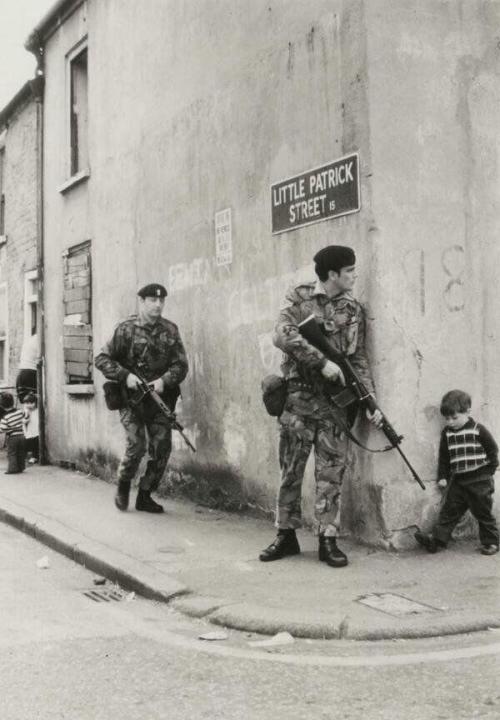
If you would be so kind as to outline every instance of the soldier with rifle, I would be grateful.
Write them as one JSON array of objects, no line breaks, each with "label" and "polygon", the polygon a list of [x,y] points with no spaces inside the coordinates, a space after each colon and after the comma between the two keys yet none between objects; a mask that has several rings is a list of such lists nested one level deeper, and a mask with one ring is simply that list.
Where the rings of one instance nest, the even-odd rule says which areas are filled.
[{"label": "soldier with rifle", "polygon": [[[118,324],[112,336],[95,359],[95,364],[108,380],[104,385],[108,408],[119,410],[121,422],[126,433],[126,451],[118,470],[118,487],[115,499],[116,507],[122,511],[127,511],[131,484],[146,450],[146,438],[148,443],[148,463],[139,482],[139,489],[135,506],[137,510],[153,513],[163,513],[163,507],[152,499],[151,494],[156,490],[165,470],[171,451],[171,432],[173,426],[182,432],[182,427],[177,422],[173,413],[176,401],[180,393],[179,386],[186,376],[188,369],[187,357],[177,326],[162,316],[167,291],[161,284],[149,284],[138,291],[139,313]],[[186,442],[193,448],[187,438],[183,435]]]},{"label": "soldier with rifle", "polygon": [[[274,344],[285,353],[282,368],[286,383],[286,399],[284,409],[280,416],[280,443],[279,450],[281,477],[277,506],[277,537],[259,556],[261,561],[271,561],[300,553],[295,530],[301,526],[301,491],[306,462],[314,447],[316,489],[314,509],[319,532],[319,559],[334,568],[347,565],[347,555],[336,545],[340,524],[340,496],[347,463],[348,440],[345,430],[352,422],[348,406],[345,410],[334,404],[325,389],[330,384],[345,384],[344,374],[340,366],[302,336],[300,325],[313,314],[329,345],[342,356],[347,356],[370,396],[374,399],[374,387],[365,350],[365,317],[363,307],[351,294],[355,279],[355,253],[350,247],[328,246],[319,251],[314,258],[317,281],[298,285],[289,290],[275,329]],[[381,426],[384,418],[378,406],[366,407],[367,418],[377,427]]]}]

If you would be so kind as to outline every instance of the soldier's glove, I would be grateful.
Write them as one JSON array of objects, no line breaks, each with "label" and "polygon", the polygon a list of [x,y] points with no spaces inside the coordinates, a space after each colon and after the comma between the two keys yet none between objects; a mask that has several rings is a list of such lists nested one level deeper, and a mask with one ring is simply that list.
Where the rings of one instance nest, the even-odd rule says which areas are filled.
[{"label": "soldier's glove", "polygon": [[340,381],[345,386],[345,379],[342,371],[340,367],[335,363],[329,360],[327,360],[324,366],[321,370],[322,375],[327,379],[333,381]]},{"label": "soldier's glove", "polygon": [[138,388],[140,384],[140,381],[138,377],[132,373],[127,374],[126,383],[127,388],[134,390]]}]

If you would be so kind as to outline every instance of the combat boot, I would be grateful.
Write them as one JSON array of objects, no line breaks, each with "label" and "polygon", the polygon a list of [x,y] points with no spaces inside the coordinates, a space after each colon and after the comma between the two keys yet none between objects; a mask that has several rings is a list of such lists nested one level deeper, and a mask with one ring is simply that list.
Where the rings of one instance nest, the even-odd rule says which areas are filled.
[{"label": "combat boot", "polygon": [[153,513],[163,513],[164,511],[163,506],[157,503],[152,499],[150,495],[150,491],[143,490],[139,489],[136,501],[135,508],[139,511],[143,511]]},{"label": "combat boot", "polygon": [[336,537],[330,537],[320,534],[319,537],[319,543],[318,556],[320,561],[325,562],[332,567],[345,567],[348,563],[348,558],[337,546],[336,541]]},{"label": "combat boot", "polygon": [[117,491],[114,500],[116,507],[121,511],[125,511],[128,509],[130,488],[130,482],[120,481],[118,485]]},{"label": "combat boot", "polygon": [[300,547],[294,529],[280,529],[275,540],[265,549],[259,554],[259,559],[264,562],[276,560],[283,558],[283,557],[295,555],[300,553]]}]

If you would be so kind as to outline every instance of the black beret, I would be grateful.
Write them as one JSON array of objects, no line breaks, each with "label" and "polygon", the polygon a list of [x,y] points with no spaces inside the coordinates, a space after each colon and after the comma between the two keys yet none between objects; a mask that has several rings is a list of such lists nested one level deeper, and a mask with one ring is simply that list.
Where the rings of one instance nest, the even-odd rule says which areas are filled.
[{"label": "black beret", "polygon": [[342,268],[355,265],[356,259],[354,251],[349,247],[337,245],[331,245],[321,249],[313,258],[316,265],[316,271],[321,271],[325,272],[332,270],[339,273]]},{"label": "black beret", "polygon": [[166,289],[163,285],[155,283],[151,283],[143,287],[138,291],[137,295],[142,298],[151,297],[156,297],[165,298],[168,294]]}]

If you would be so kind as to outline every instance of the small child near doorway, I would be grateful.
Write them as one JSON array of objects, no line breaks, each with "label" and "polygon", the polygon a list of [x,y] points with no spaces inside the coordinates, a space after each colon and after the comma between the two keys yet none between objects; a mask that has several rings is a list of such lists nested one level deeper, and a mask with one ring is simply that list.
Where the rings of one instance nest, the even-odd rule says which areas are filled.
[{"label": "small child near doorway", "polygon": [[24,405],[24,414],[23,421],[24,433],[26,441],[26,452],[29,465],[39,462],[39,423],[37,401],[35,393],[28,393],[24,398],[23,407]]}]

